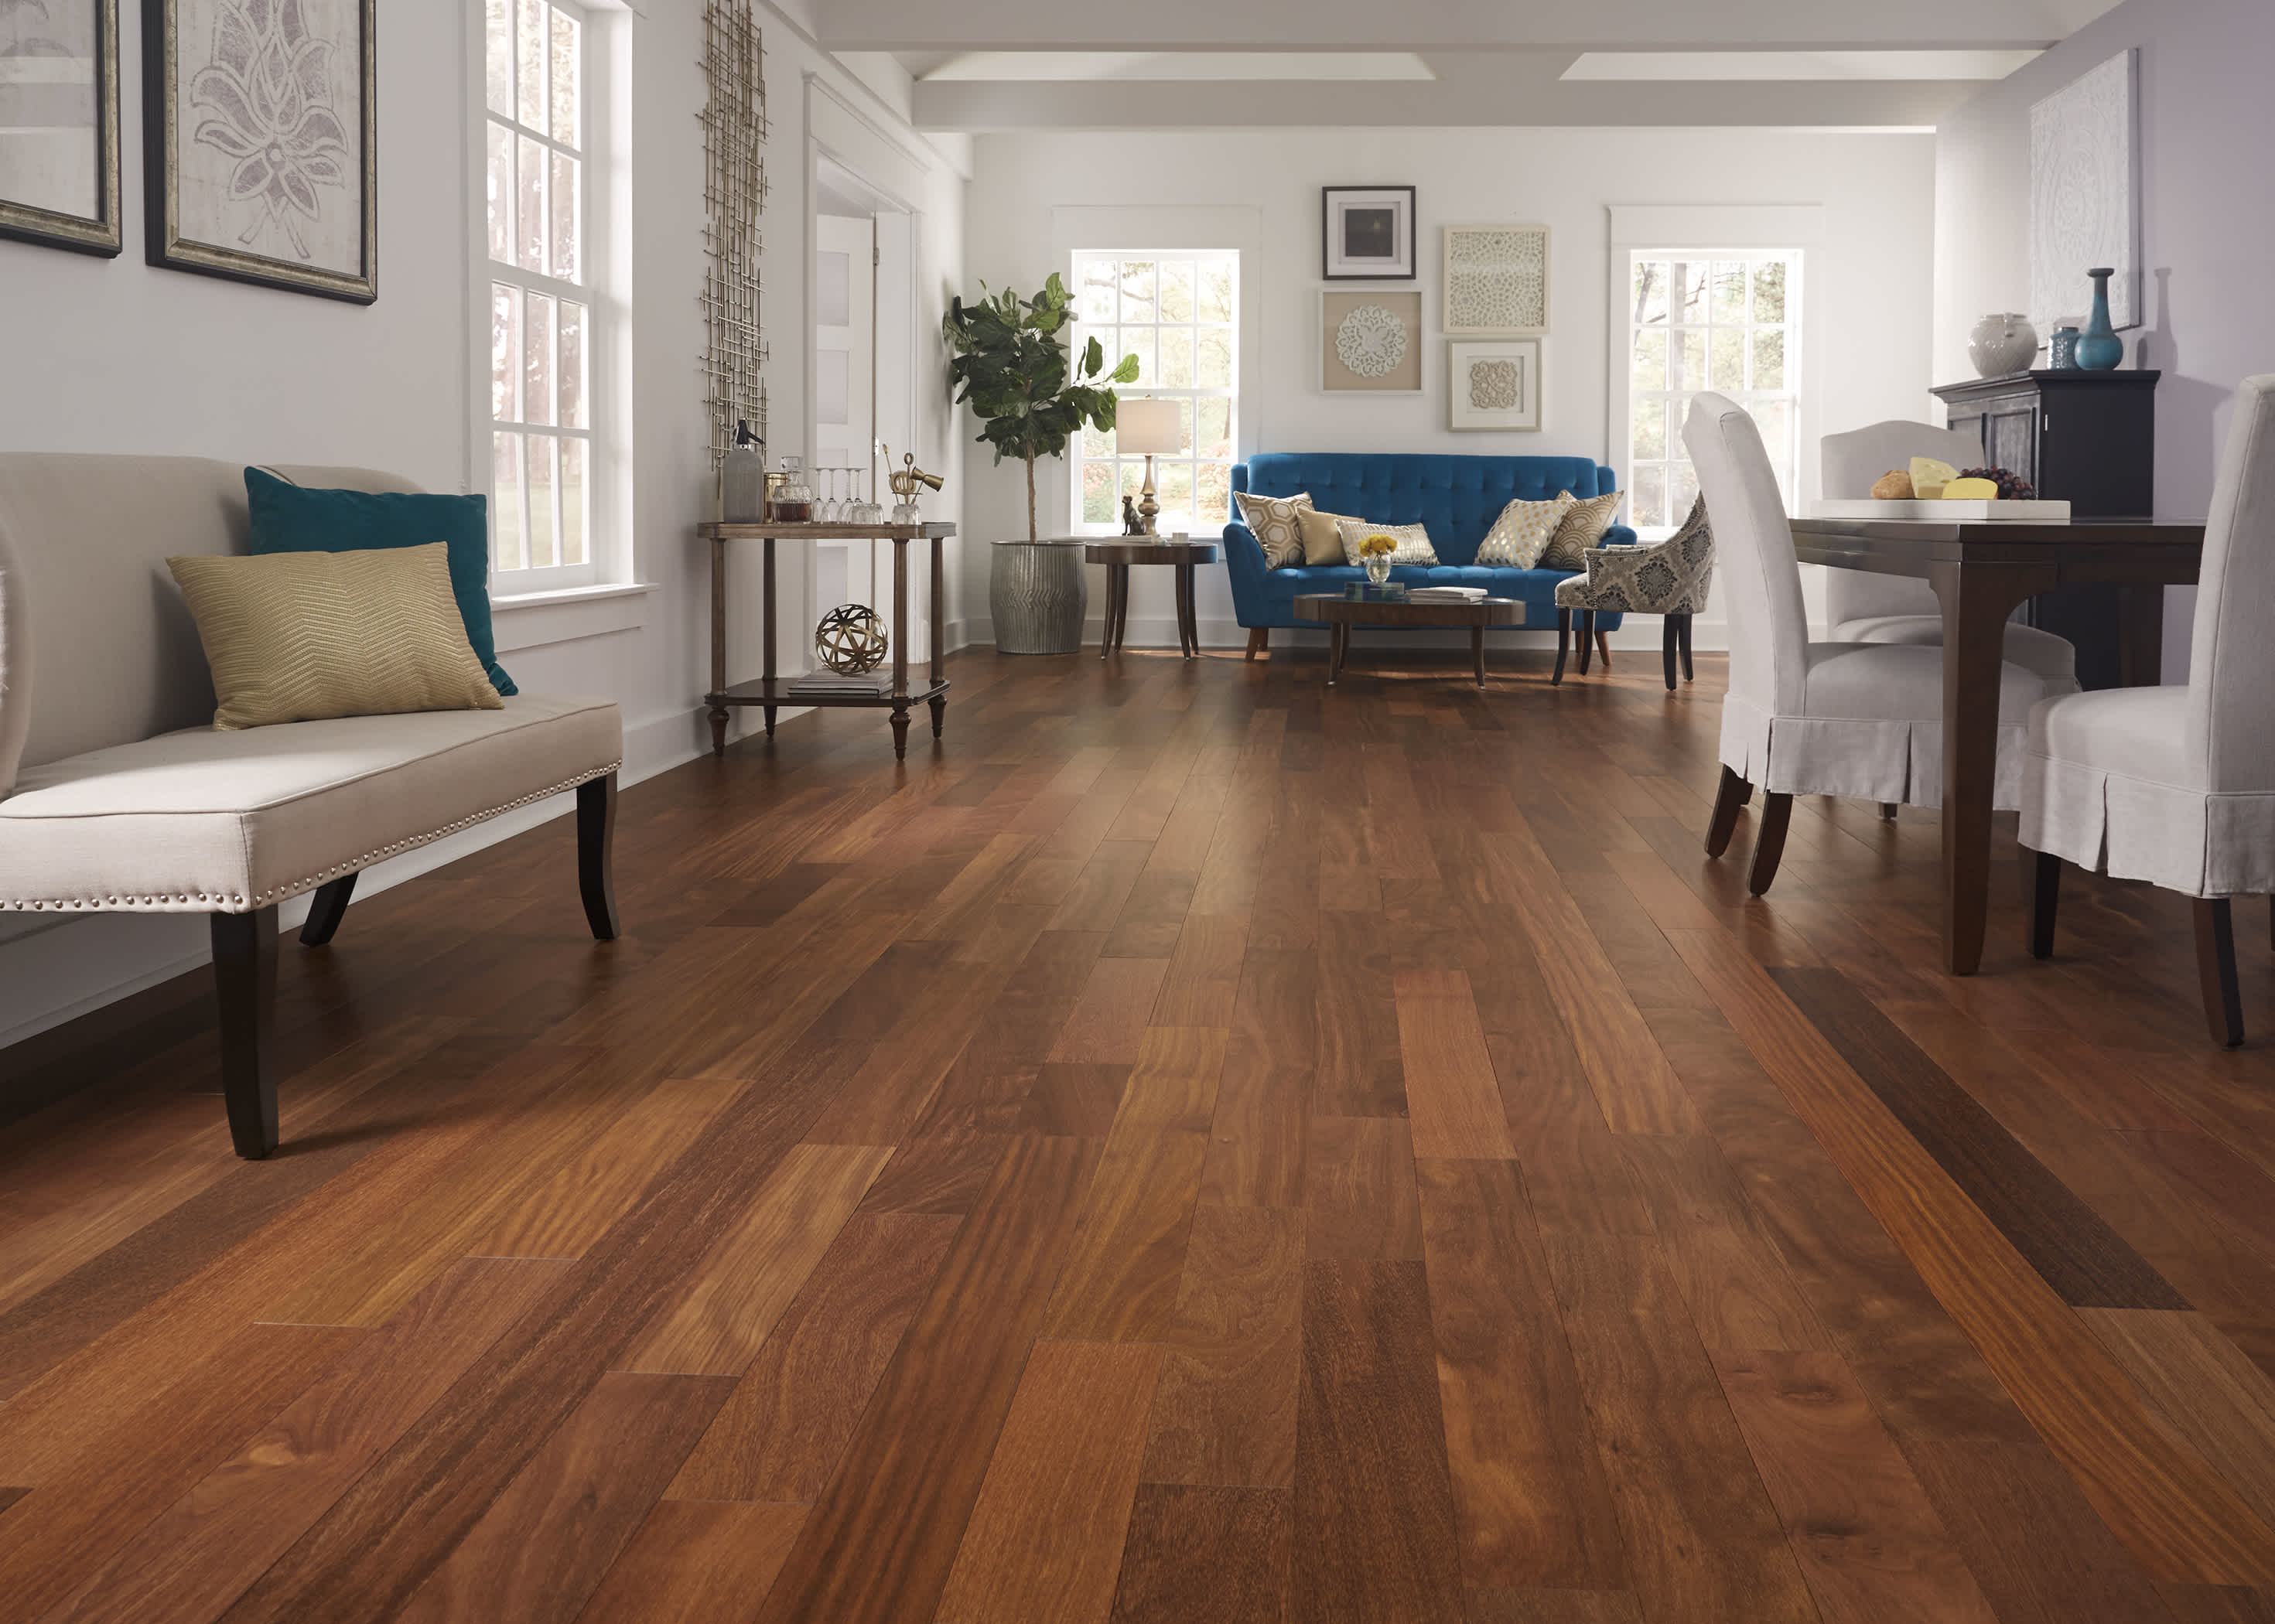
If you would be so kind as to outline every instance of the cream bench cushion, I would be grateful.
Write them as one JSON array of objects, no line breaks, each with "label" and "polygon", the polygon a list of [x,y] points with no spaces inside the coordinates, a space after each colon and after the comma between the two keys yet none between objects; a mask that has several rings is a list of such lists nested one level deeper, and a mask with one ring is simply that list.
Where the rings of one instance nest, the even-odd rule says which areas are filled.
[{"label": "cream bench cushion", "polygon": [[503,710],[412,713],[301,722],[231,732],[193,729],[86,752],[22,770],[13,793],[0,801],[0,910],[252,912],[459,829],[616,769],[622,752],[617,707],[607,699],[526,695],[505,699]]}]

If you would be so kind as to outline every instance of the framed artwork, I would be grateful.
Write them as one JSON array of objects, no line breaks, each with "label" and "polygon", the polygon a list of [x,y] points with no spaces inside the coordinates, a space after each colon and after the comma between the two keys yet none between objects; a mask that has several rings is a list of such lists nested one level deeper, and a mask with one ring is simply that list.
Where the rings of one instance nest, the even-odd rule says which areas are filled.
[{"label": "framed artwork", "polygon": [[1544,334],[1549,328],[1549,228],[1545,225],[1449,225],[1444,228],[1443,325],[1447,334]]},{"label": "framed artwork", "polygon": [[1330,393],[1419,394],[1422,389],[1421,296],[1418,291],[1362,291],[1324,290],[1321,298],[1321,388]]},{"label": "framed artwork", "polygon": [[2041,334],[2050,334],[2056,321],[2081,319],[2091,301],[2086,270],[2103,266],[2116,268],[2109,287],[2112,324],[2120,330],[2141,326],[2136,52],[2128,49],[2033,105],[2030,110],[2029,313]]},{"label": "framed artwork", "polygon": [[110,257],[121,251],[119,137],[118,0],[0,0],[0,236]]},{"label": "framed artwork", "polygon": [[1327,186],[1323,188],[1323,280],[1405,280],[1416,278],[1414,185],[1381,187]]},{"label": "framed artwork", "polygon": [[145,0],[147,257],[151,264],[366,304],[375,300],[377,244],[375,0]]},{"label": "framed artwork", "polygon": [[1455,341],[1449,344],[1450,428],[1459,431],[1538,431],[1542,421],[1542,344],[1538,337],[1484,341]]}]

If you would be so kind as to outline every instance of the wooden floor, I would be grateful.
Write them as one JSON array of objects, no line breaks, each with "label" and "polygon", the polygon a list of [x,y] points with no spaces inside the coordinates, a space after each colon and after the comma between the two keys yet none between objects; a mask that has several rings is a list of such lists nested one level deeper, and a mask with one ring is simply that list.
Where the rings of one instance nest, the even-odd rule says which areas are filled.
[{"label": "wooden floor", "polygon": [[0,1620],[876,1624],[1264,1620],[1588,1624],[2275,1620],[2275,971],[2252,910],[2244,1001],[2261,1046],[2224,1054],[2203,1033],[2182,903],[2139,888],[2075,881],[2052,963],[2027,960],[2009,872],[1979,978],[1938,972],[1933,815],[1803,801],[1772,897],[1744,899],[1742,858],[1703,859],[1722,667],[1670,697],[1649,654],[1551,690],[1543,660],[1504,661],[1482,694],[1449,662],[1388,675],[1366,648],[1333,692],[1317,657],[955,658],[947,743],[896,767],[877,718],[837,712],[625,791],[619,829],[623,941],[586,939],[566,820],[354,907],[331,949],[284,948],[284,1152],[263,1165],[230,1155],[204,1004],[157,998],[82,1029],[93,1085],[0,1130]]}]

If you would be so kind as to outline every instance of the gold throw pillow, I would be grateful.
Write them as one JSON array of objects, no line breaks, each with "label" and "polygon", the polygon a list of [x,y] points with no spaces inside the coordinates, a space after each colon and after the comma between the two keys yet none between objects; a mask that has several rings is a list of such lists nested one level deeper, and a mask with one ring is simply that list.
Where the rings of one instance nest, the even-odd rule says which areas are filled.
[{"label": "gold throw pillow", "polygon": [[306,552],[243,556],[178,556],[167,560],[196,620],[219,701],[213,725],[225,730],[345,716],[435,710],[503,708],[501,699],[471,647],[451,587],[446,544],[333,553]]},{"label": "gold throw pillow", "polygon": [[1598,544],[1612,525],[1618,508],[1624,500],[1624,493],[1614,492],[1586,499],[1576,499],[1562,517],[1540,561],[1540,567],[1575,570],[1585,569],[1584,554]]},{"label": "gold throw pillow", "polygon": [[1244,493],[1236,493],[1243,521],[1256,538],[1266,555],[1268,570],[1291,567],[1304,563],[1304,542],[1298,525],[1299,516],[1312,507],[1308,493],[1287,498],[1272,498]]},{"label": "gold throw pillow", "polygon": [[1345,564],[1346,559],[1340,527],[1344,517],[1307,509],[1298,514],[1298,524],[1304,545],[1303,563],[1309,567],[1339,567]]},{"label": "gold throw pillow", "polygon": [[1357,567],[1364,563],[1358,548],[1370,535],[1387,534],[1398,544],[1391,557],[1392,565],[1433,566],[1440,563],[1424,524],[1400,525],[1379,524],[1355,517],[1342,517],[1337,522],[1343,546],[1344,562]]},{"label": "gold throw pillow", "polygon": [[1517,499],[1508,502],[1480,544],[1474,562],[1479,566],[1505,567],[1530,570],[1538,567],[1544,553],[1562,519],[1576,502],[1567,491],[1550,501],[1537,502]]}]

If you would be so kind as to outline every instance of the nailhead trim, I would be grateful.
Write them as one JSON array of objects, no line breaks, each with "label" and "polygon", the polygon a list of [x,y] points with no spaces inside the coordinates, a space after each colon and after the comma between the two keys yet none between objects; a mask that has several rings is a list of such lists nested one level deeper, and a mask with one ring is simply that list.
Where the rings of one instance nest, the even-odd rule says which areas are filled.
[{"label": "nailhead trim", "polygon": [[94,912],[113,910],[248,912],[294,895],[345,874],[573,788],[621,769],[622,759],[595,771],[591,771],[459,820],[427,834],[387,845],[309,876],[271,888],[249,900],[244,894],[218,895],[192,894],[88,898],[0,899],[0,911],[51,911]]}]

